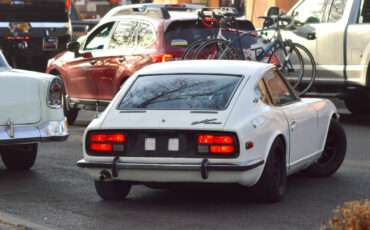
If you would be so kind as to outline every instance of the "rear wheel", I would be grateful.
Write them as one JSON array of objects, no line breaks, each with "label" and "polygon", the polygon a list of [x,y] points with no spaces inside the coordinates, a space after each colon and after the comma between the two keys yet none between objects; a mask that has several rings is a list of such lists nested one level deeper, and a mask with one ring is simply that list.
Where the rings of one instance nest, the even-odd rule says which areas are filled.
[{"label": "rear wheel", "polygon": [[95,183],[95,187],[98,194],[102,199],[107,200],[124,200],[127,196],[131,188],[131,184],[121,181],[104,181],[96,180]]},{"label": "rear wheel", "polygon": [[265,202],[276,202],[280,201],[284,194],[286,190],[287,182],[287,174],[285,154],[285,149],[283,144],[280,138],[277,138],[273,143],[270,150],[263,172],[257,184],[252,187],[253,197],[256,201]]},{"label": "rear wheel", "polygon": [[336,119],[331,119],[330,126],[328,132],[324,150],[320,158],[313,164],[303,171],[303,173],[309,176],[316,177],[325,177],[329,176],[337,171],[341,165],[344,159],[346,151],[346,136],[344,130]]},{"label": "rear wheel", "polygon": [[[64,83],[63,84],[63,93],[62,97],[63,103],[63,107],[64,115],[67,119],[68,126],[69,125],[73,125],[73,124],[77,118],[79,110],[71,107],[68,100],[67,100],[65,88]],[[63,81],[60,75],[57,75],[60,79],[63,83]]]},{"label": "rear wheel", "polygon": [[32,144],[22,144],[6,146],[1,148],[0,151],[3,163],[10,170],[27,170],[33,166],[37,155],[37,152],[38,144],[36,143]]}]

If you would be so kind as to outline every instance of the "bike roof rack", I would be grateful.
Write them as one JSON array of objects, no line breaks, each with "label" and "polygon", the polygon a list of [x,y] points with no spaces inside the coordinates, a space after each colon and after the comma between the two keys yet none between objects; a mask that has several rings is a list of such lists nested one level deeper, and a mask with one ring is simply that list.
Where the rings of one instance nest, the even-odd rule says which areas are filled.
[{"label": "bike roof rack", "polygon": [[168,19],[170,18],[170,14],[169,14],[167,9],[166,8],[158,7],[131,7],[129,8],[125,8],[116,12],[116,13],[111,16],[115,16],[134,15],[141,15],[153,17],[153,18]]},{"label": "bike roof rack", "polygon": [[206,7],[198,10],[199,11],[203,11],[204,13],[213,12],[217,13],[222,14],[228,13],[237,14],[239,13],[236,8],[232,7]]}]

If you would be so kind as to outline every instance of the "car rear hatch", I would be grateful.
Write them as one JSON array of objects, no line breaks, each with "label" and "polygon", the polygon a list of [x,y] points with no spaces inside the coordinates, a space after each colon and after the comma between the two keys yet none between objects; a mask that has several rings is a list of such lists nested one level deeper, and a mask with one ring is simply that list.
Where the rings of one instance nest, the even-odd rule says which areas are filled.
[{"label": "car rear hatch", "polygon": [[2,0],[0,3],[0,21],[13,22],[68,22],[68,11],[67,7],[70,7],[70,0]]},{"label": "car rear hatch", "polygon": [[214,29],[205,28],[201,23],[197,23],[197,20],[191,19],[193,20],[179,20],[171,21],[166,25],[165,32],[166,52],[173,54],[177,58],[181,58],[185,51],[187,47],[196,41],[201,40],[213,35],[213,34],[217,33],[217,29],[213,28]]},{"label": "car rear hatch", "polygon": [[[207,28],[195,19],[190,19],[186,20],[179,20],[171,21],[167,24],[165,28],[165,32],[166,52],[172,54],[177,58],[182,58],[185,51],[188,46],[197,41],[216,37],[219,30],[219,28]],[[254,26],[250,21],[246,20],[238,20],[238,26],[240,30],[245,31],[251,31],[255,30]],[[241,39],[243,44],[243,48],[249,48],[250,44],[255,43],[256,39],[254,37],[246,36]],[[229,33],[225,33],[222,35],[229,39],[236,39],[236,33],[233,32]],[[236,41],[234,45],[239,45]]]},{"label": "car rear hatch", "polygon": [[[40,102],[39,81],[34,78],[29,78],[23,77],[24,75],[19,74],[14,71],[0,71],[0,126],[8,125],[9,120],[12,120],[15,125],[33,124],[39,122],[41,119],[41,106]],[[46,104],[46,98],[45,101]]]}]

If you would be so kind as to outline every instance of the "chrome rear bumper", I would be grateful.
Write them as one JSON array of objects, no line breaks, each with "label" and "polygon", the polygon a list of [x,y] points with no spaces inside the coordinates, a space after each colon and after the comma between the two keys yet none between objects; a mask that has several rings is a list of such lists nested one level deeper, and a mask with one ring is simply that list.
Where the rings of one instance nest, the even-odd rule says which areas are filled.
[{"label": "chrome rear bumper", "polygon": [[58,141],[63,141],[67,139],[69,135],[69,131],[66,118],[65,120],[59,121],[50,121],[36,126],[32,125],[26,126],[27,125],[19,126],[14,126],[13,128],[12,135],[9,134],[9,127],[0,127],[0,145],[14,144],[29,143],[35,142]]},{"label": "chrome rear bumper", "polygon": [[203,159],[202,163],[153,163],[131,162],[120,162],[119,158],[115,158],[112,162],[93,162],[87,161],[83,159],[77,162],[77,166],[85,168],[111,169],[113,177],[117,177],[119,169],[132,169],[155,170],[186,170],[199,171],[201,174],[203,179],[208,179],[208,171],[245,171],[253,169],[263,164],[265,160],[261,159],[252,160],[242,164],[220,163],[209,163],[208,159]]}]

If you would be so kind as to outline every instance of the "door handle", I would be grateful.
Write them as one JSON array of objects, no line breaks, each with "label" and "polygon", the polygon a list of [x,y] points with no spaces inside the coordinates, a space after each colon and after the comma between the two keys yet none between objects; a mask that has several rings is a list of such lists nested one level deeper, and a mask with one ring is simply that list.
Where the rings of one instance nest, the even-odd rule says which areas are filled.
[{"label": "door handle", "polygon": [[95,60],[91,60],[90,63],[91,65],[95,65],[97,61]]},{"label": "door handle", "polygon": [[126,59],[124,56],[122,56],[117,60],[121,63],[123,62],[127,60]]}]

